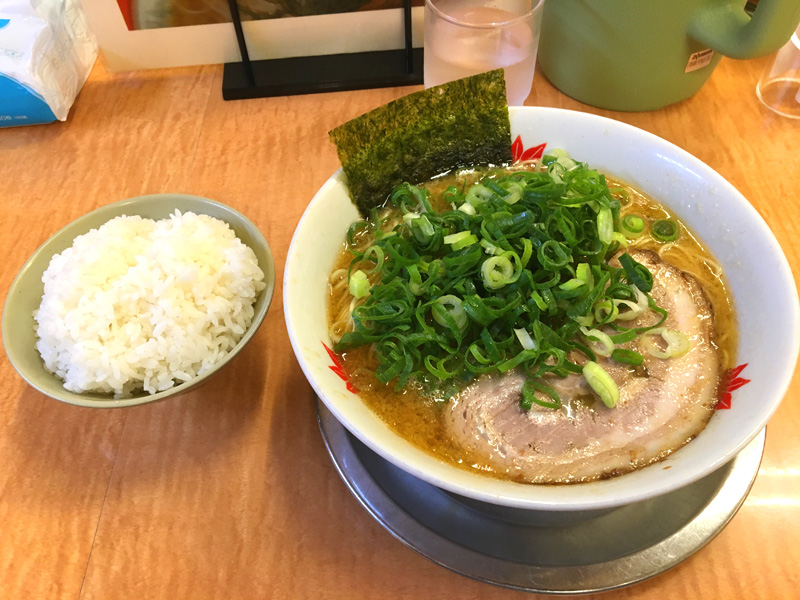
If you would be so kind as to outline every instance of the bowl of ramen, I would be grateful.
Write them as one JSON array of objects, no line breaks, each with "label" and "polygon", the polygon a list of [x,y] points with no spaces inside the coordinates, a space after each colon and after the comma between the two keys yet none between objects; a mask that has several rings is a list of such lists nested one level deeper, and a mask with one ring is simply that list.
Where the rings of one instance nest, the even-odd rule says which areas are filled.
[{"label": "bowl of ramen", "polygon": [[798,353],[798,298],[787,261],[765,222],[737,190],[703,162],[655,135],[603,117],[552,108],[511,107],[514,165],[463,171],[397,187],[386,206],[365,221],[351,201],[343,172],[336,172],[315,195],[298,224],[288,254],[284,277],[285,317],[294,352],[314,391],[347,429],[379,455],[418,478],[466,498],[503,507],[551,511],[593,511],[640,501],[681,488],[725,465],[762,430],[786,393]]},{"label": "bowl of ramen", "polygon": [[274,287],[274,268],[271,250],[258,228],[240,212],[213,200],[184,194],[157,194],[124,200],[101,207],[68,224],[41,245],[20,270],[7,294],[2,317],[2,340],[11,364],[32,387],[56,400],[92,408],[124,407],[168,399],[186,392],[209,380],[236,356],[254,336],[268,311]]}]

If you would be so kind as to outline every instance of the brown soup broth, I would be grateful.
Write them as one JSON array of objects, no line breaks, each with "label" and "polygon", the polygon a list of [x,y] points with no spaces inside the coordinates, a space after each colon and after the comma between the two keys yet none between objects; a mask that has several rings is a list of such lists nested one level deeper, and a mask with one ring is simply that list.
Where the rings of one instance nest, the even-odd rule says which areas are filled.
[{"label": "brown soup broth", "polygon": [[[341,353],[342,363],[363,401],[395,432],[418,447],[453,465],[499,477],[504,476],[469,454],[450,440],[443,423],[442,413],[447,405],[447,399],[431,397],[422,393],[420,386],[411,383],[399,391],[394,390],[394,383],[385,385],[377,381],[373,374],[378,362],[371,347],[364,346]],[[680,221],[673,213],[648,196],[621,181],[606,175],[606,179],[613,196],[621,201],[621,216],[634,213],[651,220],[669,218],[680,222],[680,236],[675,243],[661,243],[646,234],[628,246],[658,252],[663,260],[694,276],[701,285],[713,308],[716,338],[715,342],[720,350],[722,370],[734,367],[737,339],[734,310],[726,289],[725,279],[717,262],[704,248],[700,242]],[[449,208],[439,197],[449,185],[467,186],[479,179],[483,172],[463,171],[433,179],[424,186],[429,190],[433,207],[437,210],[445,210]],[[339,336],[344,332],[335,328],[336,315],[348,314],[351,300],[346,285],[330,285],[331,292],[328,301],[328,312],[333,335]],[[332,272],[347,269],[353,257],[345,243]],[[356,236],[356,246],[363,251],[371,242],[367,235]]]}]

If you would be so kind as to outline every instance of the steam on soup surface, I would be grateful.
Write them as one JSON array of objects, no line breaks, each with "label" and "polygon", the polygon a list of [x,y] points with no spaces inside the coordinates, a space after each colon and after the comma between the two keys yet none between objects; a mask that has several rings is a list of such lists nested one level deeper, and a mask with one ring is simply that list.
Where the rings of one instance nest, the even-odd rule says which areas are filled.
[{"label": "steam on soup surface", "polygon": [[733,366],[736,343],[734,316],[718,263],[668,210],[635,189],[559,154],[504,170],[458,171],[418,186],[400,185],[385,208],[352,229],[330,276],[329,322],[332,340],[360,397],[399,435],[446,462],[493,476],[531,483],[574,483],[625,473],[665,457],[703,431],[717,402],[720,371]]}]

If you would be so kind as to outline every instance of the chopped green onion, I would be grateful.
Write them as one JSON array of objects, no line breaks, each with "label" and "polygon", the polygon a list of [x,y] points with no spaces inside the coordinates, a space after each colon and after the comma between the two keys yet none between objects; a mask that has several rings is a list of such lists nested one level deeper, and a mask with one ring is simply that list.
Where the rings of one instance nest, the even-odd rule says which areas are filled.
[{"label": "chopped green onion", "polygon": [[[643,333],[642,343],[647,351],[654,357],[664,359],[682,357],[690,350],[690,343],[686,335],[681,332],[660,327]],[[666,348],[662,349],[652,337],[659,336],[666,344]]]},{"label": "chopped green onion", "polygon": [[368,295],[370,288],[370,284],[365,273],[361,270],[357,270],[350,275],[349,284],[349,291],[355,298],[360,299]]},{"label": "chopped green onion", "polygon": [[422,280],[419,267],[414,264],[406,266],[409,276],[409,289],[414,295],[419,296],[425,293],[425,287],[423,287]]},{"label": "chopped green onion", "polygon": [[630,214],[623,217],[620,222],[620,228],[622,233],[629,238],[638,238],[643,234],[645,227],[645,221],[640,215]]},{"label": "chopped green onion", "polygon": [[572,168],[578,165],[569,155],[569,153],[565,150],[560,148],[556,148],[550,151],[549,151],[547,156],[542,158],[542,162],[545,164],[549,164],[553,162],[558,162],[562,166],[568,169]]},{"label": "chopped green onion", "polygon": [[614,231],[613,224],[613,216],[611,210],[608,208],[601,208],[597,215],[597,222],[598,236],[601,242],[608,244],[611,243]]},{"label": "chopped green onion", "polygon": [[499,289],[511,283],[515,280],[515,268],[508,256],[514,253],[508,252],[498,256],[494,256],[486,259],[481,268],[482,281],[485,286],[490,289]]},{"label": "chopped green onion", "polygon": [[676,240],[679,234],[679,228],[677,222],[671,219],[662,219],[656,221],[651,224],[651,233],[652,237],[659,241],[666,242],[671,242]]},{"label": "chopped green onion", "polygon": [[[432,355],[427,355],[424,360],[425,368],[433,375],[441,380],[446,380],[451,378],[458,374],[458,370],[449,371],[444,367],[444,363],[451,357],[447,356],[437,360]],[[436,360],[436,364],[434,366],[434,360]]]},{"label": "chopped green onion", "polygon": [[447,314],[451,317],[459,330],[465,329],[468,323],[467,315],[464,310],[462,300],[456,296],[452,295],[446,295],[438,298],[434,304],[434,310],[432,310],[432,316],[436,322],[445,327],[449,327],[447,320]]},{"label": "chopped green onion", "polygon": [[[361,299],[352,312],[353,329],[344,334],[334,348],[338,352],[371,344],[377,360],[376,379],[400,389],[411,379],[437,388],[437,393],[459,388],[470,378],[483,373],[504,373],[518,368],[530,376],[523,390],[522,408],[538,405],[557,409],[562,403],[556,391],[545,384],[547,376],[559,377],[582,372],[613,401],[613,391],[593,368],[580,366],[602,354],[634,361],[637,357],[614,347],[662,325],[667,313],[648,296],[653,274],[624,253],[618,265],[608,260],[625,241],[614,229],[620,207],[619,194],[610,192],[603,176],[579,162],[561,159],[562,152],[543,160],[548,170],[489,171],[477,184],[452,186],[438,198],[429,200],[427,190],[407,184],[399,185],[388,200],[402,220],[372,212],[370,221],[351,226],[347,249],[352,252],[350,290]],[[650,325],[623,329],[621,323],[652,310],[661,320]],[[374,236],[374,242],[363,252],[355,248],[366,241],[361,232]],[[444,207],[441,212],[434,211],[431,203]]]},{"label": "chopped green onion", "polygon": [[573,278],[559,285],[559,288],[566,291],[571,291],[586,285],[586,282],[582,280],[577,278]]},{"label": "chopped green onion", "polygon": [[425,213],[410,220],[409,222],[412,233],[416,239],[421,244],[428,244],[435,234],[435,228]]},{"label": "chopped green onion", "polygon": [[611,301],[618,310],[620,306],[626,306],[628,310],[619,312],[614,320],[625,321],[634,320],[647,312],[649,308],[649,304],[648,297],[640,291],[638,287],[632,287],[637,299],[636,303],[626,300],[615,299]]},{"label": "chopped green onion", "polygon": [[615,344],[623,344],[631,341],[635,339],[639,335],[635,329],[625,329],[621,333],[610,336],[612,340]]},{"label": "chopped green onion", "polygon": [[376,245],[372,245],[367,248],[363,255],[361,259],[363,261],[368,261],[374,253],[376,262],[375,266],[367,272],[370,273],[380,271],[383,266],[384,258],[384,253],[381,247]]},{"label": "chopped green onion", "polygon": [[643,362],[644,357],[640,353],[626,349],[615,349],[611,354],[611,359],[617,362],[634,366],[640,366]]},{"label": "chopped green onion", "polygon": [[538,308],[542,311],[548,310],[548,305],[539,293],[535,290],[531,292],[531,297]]},{"label": "chopped green onion", "polygon": [[535,350],[537,346],[535,342],[531,337],[529,332],[525,329],[515,328],[514,332],[522,347],[526,350]]},{"label": "chopped green onion", "polygon": [[496,195],[488,188],[480,183],[477,183],[469,188],[466,197],[466,201],[475,208],[481,204],[490,200]]},{"label": "chopped green onion", "polygon": [[618,260],[625,270],[626,276],[629,282],[639,288],[641,291],[646,293],[652,291],[653,277],[649,270],[643,265],[634,260],[629,254],[623,253]]},{"label": "chopped green onion", "polygon": [[481,239],[480,244],[484,249],[487,254],[494,255],[502,253],[503,249],[499,247],[485,239]]},{"label": "chopped green onion", "polygon": [[556,161],[548,164],[548,173],[553,182],[560,185],[564,184],[564,180],[562,176],[564,175],[566,170],[563,165],[562,165]]},{"label": "chopped green onion", "polygon": [[478,237],[471,233],[468,237],[466,237],[461,240],[451,244],[452,250],[457,251],[472,245],[478,242]]},{"label": "chopped green onion", "polygon": [[477,212],[474,206],[473,206],[467,202],[465,202],[458,207],[458,210],[472,216],[476,215]]},{"label": "chopped green onion", "polygon": [[581,327],[580,330],[589,342],[589,347],[597,354],[603,356],[607,356],[611,355],[614,349],[614,344],[609,335],[597,329],[589,329],[585,327]]},{"label": "chopped green onion", "polygon": [[628,242],[624,235],[620,233],[615,231],[612,235],[612,242],[615,241],[619,244],[619,246],[624,248],[628,246]]},{"label": "chopped green onion", "polygon": [[523,188],[519,183],[513,181],[509,183],[509,184],[506,190],[507,194],[503,199],[507,205],[511,205],[515,204],[522,198]]},{"label": "chopped green onion", "polygon": [[569,255],[561,243],[554,239],[550,239],[539,246],[537,253],[537,257],[541,265],[547,270],[553,271],[558,270],[566,266],[569,261]]},{"label": "chopped green onion", "polygon": [[576,278],[582,281],[590,288],[594,287],[594,279],[591,270],[591,266],[587,263],[579,263],[576,268]]},{"label": "chopped green onion", "polygon": [[[628,300],[615,299],[611,301],[618,312],[614,320],[623,321],[628,321],[636,319],[643,315],[648,310],[646,306],[642,307],[642,305]],[[621,311],[618,308],[626,306],[627,310]]]},{"label": "chopped green onion", "polygon": [[619,315],[619,310],[612,300],[606,299],[596,304],[594,308],[594,320],[596,320],[598,324],[610,323],[616,320]]},{"label": "chopped green onion", "polygon": [[616,383],[610,375],[599,365],[592,361],[588,361],[583,368],[583,375],[590,387],[595,391],[606,406],[612,408],[618,403],[620,396],[619,389]]},{"label": "chopped green onion", "polygon": [[560,156],[557,158],[557,162],[564,167],[568,171],[576,168],[579,166],[578,163],[568,156]]},{"label": "chopped green onion", "polygon": [[463,231],[443,237],[444,243],[452,246],[453,250],[458,250],[478,242],[478,238],[469,231]]},{"label": "chopped green onion", "polygon": [[368,229],[372,226],[368,222],[364,221],[356,221],[350,225],[347,232],[346,237],[348,244],[355,244],[355,236],[360,230],[364,229]]},{"label": "chopped green onion", "polygon": [[[562,403],[558,394],[552,388],[528,378],[523,385],[523,396],[520,405],[523,410],[530,410],[534,403],[546,408],[557,409],[561,407]],[[540,398],[535,395],[535,391],[540,391],[551,398],[553,402],[549,402]]]}]

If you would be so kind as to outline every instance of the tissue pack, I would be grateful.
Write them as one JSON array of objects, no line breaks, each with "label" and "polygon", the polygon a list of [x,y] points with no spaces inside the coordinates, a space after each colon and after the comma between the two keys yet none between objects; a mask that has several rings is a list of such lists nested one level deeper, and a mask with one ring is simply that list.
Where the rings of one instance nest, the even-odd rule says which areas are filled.
[{"label": "tissue pack", "polygon": [[97,47],[88,29],[86,18],[77,0],[0,0],[0,127],[41,124],[66,119],[70,108],[89,74],[97,56]]}]

